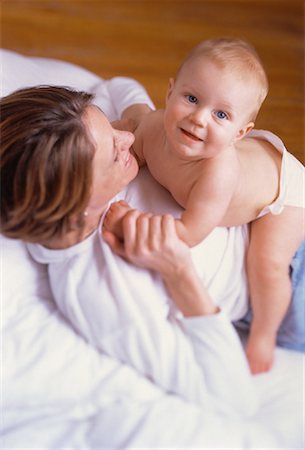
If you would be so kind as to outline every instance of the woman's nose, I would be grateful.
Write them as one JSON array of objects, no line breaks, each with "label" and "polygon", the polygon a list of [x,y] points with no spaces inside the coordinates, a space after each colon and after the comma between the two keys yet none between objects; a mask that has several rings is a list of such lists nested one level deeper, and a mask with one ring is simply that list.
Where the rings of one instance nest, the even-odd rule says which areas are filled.
[{"label": "woman's nose", "polygon": [[120,131],[120,144],[121,150],[126,150],[130,148],[133,143],[135,139],[134,134],[128,131]]}]

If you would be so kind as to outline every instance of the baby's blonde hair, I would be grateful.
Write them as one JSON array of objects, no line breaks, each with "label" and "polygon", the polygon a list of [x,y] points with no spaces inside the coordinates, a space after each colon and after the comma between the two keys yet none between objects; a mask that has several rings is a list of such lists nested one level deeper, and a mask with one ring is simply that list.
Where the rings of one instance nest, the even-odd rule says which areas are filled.
[{"label": "baby's blonde hair", "polygon": [[182,63],[177,73],[176,78],[179,76],[179,72],[193,59],[199,57],[208,59],[222,69],[238,72],[238,76],[243,79],[254,83],[257,89],[257,105],[253,105],[253,113],[252,120],[255,118],[260,108],[268,93],[268,79],[264,67],[260,58],[253,46],[243,40],[235,38],[227,38],[223,37],[214,39],[206,40],[198,44],[190,53]]}]

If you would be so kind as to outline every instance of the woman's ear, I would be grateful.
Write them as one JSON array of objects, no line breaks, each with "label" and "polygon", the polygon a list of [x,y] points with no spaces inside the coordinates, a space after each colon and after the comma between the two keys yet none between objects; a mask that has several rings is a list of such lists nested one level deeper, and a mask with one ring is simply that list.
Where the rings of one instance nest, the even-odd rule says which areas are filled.
[{"label": "woman's ear", "polygon": [[254,122],[249,122],[241,129],[240,129],[235,138],[235,141],[237,141],[245,137],[254,127]]},{"label": "woman's ear", "polygon": [[174,78],[170,78],[169,80],[168,89],[167,87],[166,101],[169,100],[170,97],[172,93],[174,86],[175,82]]}]

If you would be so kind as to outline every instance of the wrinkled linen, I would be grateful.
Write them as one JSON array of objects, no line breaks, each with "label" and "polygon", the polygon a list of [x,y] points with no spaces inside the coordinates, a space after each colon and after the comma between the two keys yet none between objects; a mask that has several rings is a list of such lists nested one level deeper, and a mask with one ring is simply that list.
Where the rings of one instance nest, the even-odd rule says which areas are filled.
[{"label": "wrinkled linen", "polygon": [[[258,398],[258,412],[255,408],[242,415],[238,405],[233,408],[213,408],[207,395],[207,403],[181,395],[171,393],[166,386],[152,383],[148,375],[143,375],[117,358],[98,351],[67,323],[52,299],[46,266],[34,262],[22,242],[9,240],[1,236],[2,286],[1,305],[2,313],[1,332],[3,347],[1,370],[2,384],[1,408],[2,412],[1,448],[28,448],[51,449],[66,448],[83,449],[180,448],[225,448],[248,449],[260,447],[283,448],[302,448],[304,444],[302,407],[303,354],[277,349],[275,365],[270,373],[252,379]],[[246,286],[242,269],[243,257],[247,232],[242,228],[218,230],[205,244],[203,257],[202,249],[194,250],[193,255],[196,266],[217,302],[229,304],[222,312],[232,318],[242,315],[236,308],[240,296],[246,295]],[[80,68],[67,63],[37,58],[27,58],[3,50],[0,55],[2,68],[2,94],[7,93],[21,86],[37,84],[61,84],[96,92],[100,107],[114,120],[121,113],[118,103],[113,107],[109,89],[116,84],[116,79],[107,82]],[[225,374],[217,370],[217,361],[200,362],[200,350],[204,341],[202,328],[194,320],[186,321],[178,318],[185,328],[175,328],[189,354],[188,365],[181,374],[194,373],[211,368],[211,372],[206,374],[210,386],[216,386],[216,392],[226,395],[222,388]],[[136,205],[146,205],[148,210],[152,210],[152,203],[168,207],[169,195],[157,187],[153,194],[146,192],[149,177],[142,173],[125,192],[123,198]],[[140,101],[149,101],[143,89],[133,80],[123,79],[126,83],[130,81],[135,90],[130,89],[129,99],[122,109],[137,100],[137,89]],[[168,303],[164,293],[154,299],[160,314]],[[156,340],[161,349],[162,335],[157,335]],[[157,353],[152,365],[158,370],[158,365]],[[251,395],[249,390],[249,405],[253,405]],[[173,353],[167,356],[176,363]],[[170,207],[177,215],[177,206]],[[232,298],[232,302],[225,302],[225,297]]]}]

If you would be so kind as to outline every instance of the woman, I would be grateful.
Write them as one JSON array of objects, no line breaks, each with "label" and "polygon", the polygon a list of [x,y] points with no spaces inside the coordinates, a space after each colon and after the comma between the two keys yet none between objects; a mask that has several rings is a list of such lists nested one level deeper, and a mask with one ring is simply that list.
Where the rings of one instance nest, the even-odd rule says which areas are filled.
[{"label": "woman", "polygon": [[[2,144],[1,178],[3,197],[1,230],[5,235],[41,245],[56,257],[60,251],[77,247],[90,240],[90,247],[98,251],[100,233],[96,230],[109,202],[137,173],[137,168],[128,150],[134,139],[130,133],[113,130],[103,113],[91,105],[89,96],[58,88],[28,89],[7,97],[1,102],[2,110],[1,124]],[[181,343],[186,332],[194,348],[185,343],[183,351],[185,370],[189,370],[188,358],[195,349],[197,363],[180,385],[175,379],[167,379],[149,370],[155,366],[153,360],[145,365],[138,361],[139,354],[134,361],[127,348],[126,360],[163,387],[194,401],[208,401],[212,411],[216,405],[215,398],[224,402],[224,411],[244,413],[250,404],[249,416],[256,410],[255,395],[251,400],[251,384],[238,341],[230,325],[213,304],[205,291],[201,288],[185,248],[181,247],[174,235],[171,246],[163,243],[165,237],[171,235],[173,223],[168,217],[153,219],[133,212],[128,223],[131,248],[139,245],[134,230],[140,229],[141,245],[139,253],[129,250],[129,258],[138,264],[160,271],[174,300],[186,316],[197,316],[201,322],[182,318],[180,322],[185,328],[185,333],[179,325],[174,328],[174,334]],[[174,322],[169,325],[160,312],[153,319],[150,331],[166,332],[170,336]],[[235,383],[240,392],[248,395],[247,402],[242,394],[234,400],[222,381],[224,369],[229,374],[225,382]],[[133,326],[139,328],[132,338],[140,345],[142,310],[137,310],[128,319],[134,319]],[[157,244],[152,255],[147,254],[146,244],[153,233]],[[158,257],[167,247],[168,263],[160,264]],[[184,262],[172,272],[170,268],[176,259]],[[210,434],[211,442],[219,442],[216,429]],[[219,379],[214,380],[209,374],[209,370],[215,374],[215,360]],[[212,316],[212,322],[205,321],[205,330],[202,334],[202,317],[206,319]],[[232,369],[228,363],[235,354],[236,367]],[[201,343],[212,346],[204,355]],[[201,374],[206,368],[207,386]],[[211,389],[214,399],[209,399],[207,388]],[[154,357],[160,357],[159,348],[154,351]],[[88,330],[87,340],[95,340]],[[187,305],[180,300],[188,298],[191,302]],[[29,247],[34,255],[38,247]],[[197,386],[187,386],[189,380]],[[114,346],[110,350],[115,352],[118,348]],[[232,353],[228,359],[228,347]],[[215,336],[221,339],[215,343]],[[61,283],[57,276],[55,282]],[[198,392],[202,396],[197,400]],[[122,340],[113,344],[121,344]],[[76,319],[75,326],[79,326]]]},{"label": "woman", "polygon": [[[101,243],[100,223],[110,201],[136,176],[139,167],[129,150],[134,138],[131,133],[113,129],[101,110],[91,104],[92,97],[87,94],[58,87],[39,87],[17,91],[1,100],[1,185],[3,194],[1,201],[1,232],[8,237],[27,241],[30,252],[37,261],[49,264],[49,274],[54,297],[62,310],[89,341],[106,353],[134,367],[141,373],[169,392],[174,392],[194,403],[202,403],[209,409],[251,417],[257,412],[257,404],[249,373],[237,335],[226,318],[213,303],[201,284],[192,264],[188,249],[175,237],[173,220],[168,216],[151,217],[134,212],[130,213],[127,224],[125,255],[136,264],[160,272],[175,304],[183,314],[181,318],[176,312],[169,318],[169,308],[158,305],[157,294],[154,304],[148,305],[147,299],[137,308],[134,302],[128,306],[127,292],[122,300],[120,291],[109,287],[104,281],[107,275]],[[79,314],[78,308],[86,310],[94,308],[96,315],[105,319],[93,324],[89,324],[90,313]],[[175,356],[179,347],[179,362],[173,365],[161,348],[166,346]],[[157,335],[163,340],[151,350],[152,344]],[[129,265],[121,260],[121,270],[131,270]],[[193,350],[196,355],[196,364],[191,364]],[[230,363],[227,352],[235,361],[234,368]],[[172,375],[181,367],[185,368],[176,376]],[[232,385],[228,393],[227,382]],[[156,365],[158,359],[165,361]],[[185,333],[191,340],[185,340]]]},{"label": "woman", "polygon": [[[136,161],[128,151],[134,139],[132,133],[114,130],[104,115],[98,108],[91,106],[92,95],[79,93],[55,87],[43,87],[26,89],[8,96],[1,101],[2,120],[1,127],[3,138],[1,148],[2,158],[2,184],[5,190],[2,206],[2,232],[12,238],[20,238],[29,242],[38,242],[50,248],[63,248],[81,241],[97,227],[101,215],[104,211],[110,199],[133,179],[139,170]],[[9,184],[12,176],[16,185]],[[39,180],[45,183],[40,188]],[[94,170],[91,166],[94,158]],[[13,134],[15,141],[10,140]]]}]

